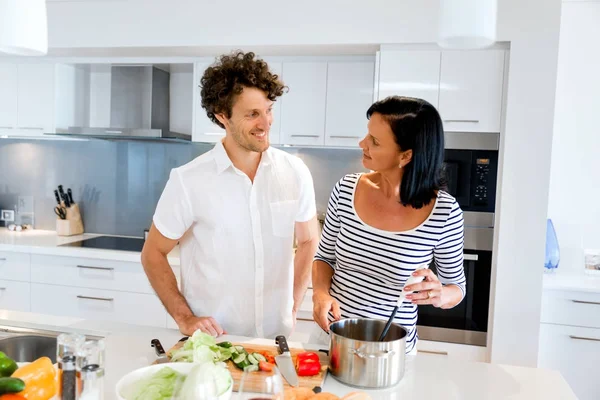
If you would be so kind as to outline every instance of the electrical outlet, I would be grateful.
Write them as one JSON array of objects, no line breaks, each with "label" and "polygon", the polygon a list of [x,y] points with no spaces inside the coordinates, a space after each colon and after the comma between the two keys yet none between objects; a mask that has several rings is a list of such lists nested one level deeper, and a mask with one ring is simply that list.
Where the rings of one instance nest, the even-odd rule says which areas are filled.
[{"label": "electrical outlet", "polygon": [[0,215],[0,220],[8,222],[10,222],[14,221],[15,213],[14,215],[14,210],[1,210]]}]

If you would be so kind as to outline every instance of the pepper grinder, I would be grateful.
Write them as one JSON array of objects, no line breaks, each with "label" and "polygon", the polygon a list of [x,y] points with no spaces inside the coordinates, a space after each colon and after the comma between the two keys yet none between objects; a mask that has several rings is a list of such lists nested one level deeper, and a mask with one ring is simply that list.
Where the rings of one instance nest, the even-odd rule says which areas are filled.
[{"label": "pepper grinder", "polygon": [[105,345],[103,340],[92,340],[86,342],[81,346],[78,359],[79,365],[79,369],[81,373],[82,388],[80,396],[78,400],[104,400],[104,367]]},{"label": "pepper grinder", "polygon": [[77,370],[77,355],[81,347],[85,341],[85,336],[74,333],[62,333],[57,338],[57,364],[60,371],[59,394],[61,400],[78,400],[78,390],[79,373]]}]

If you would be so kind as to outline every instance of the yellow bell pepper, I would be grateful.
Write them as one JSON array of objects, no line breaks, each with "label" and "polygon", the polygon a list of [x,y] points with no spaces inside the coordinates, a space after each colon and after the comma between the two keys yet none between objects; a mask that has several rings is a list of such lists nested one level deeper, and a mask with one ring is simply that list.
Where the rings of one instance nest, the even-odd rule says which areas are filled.
[{"label": "yellow bell pepper", "polygon": [[48,357],[41,357],[33,362],[18,369],[11,376],[22,379],[25,383],[25,390],[17,393],[28,400],[50,400],[57,392],[57,388],[56,371],[51,361]]}]

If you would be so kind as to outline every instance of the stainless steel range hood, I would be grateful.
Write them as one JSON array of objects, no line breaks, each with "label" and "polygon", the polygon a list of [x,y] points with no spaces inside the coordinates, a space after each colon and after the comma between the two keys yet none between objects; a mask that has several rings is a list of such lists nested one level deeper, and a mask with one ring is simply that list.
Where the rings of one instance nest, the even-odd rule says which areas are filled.
[{"label": "stainless steel range hood", "polygon": [[85,126],[73,126],[57,131],[54,135],[118,140],[176,140],[191,141],[191,134],[170,131],[170,99],[169,95],[170,87],[170,72],[152,65],[103,65],[95,68],[105,68],[101,71],[104,85],[94,80],[94,69],[91,73],[89,96],[89,114]]}]

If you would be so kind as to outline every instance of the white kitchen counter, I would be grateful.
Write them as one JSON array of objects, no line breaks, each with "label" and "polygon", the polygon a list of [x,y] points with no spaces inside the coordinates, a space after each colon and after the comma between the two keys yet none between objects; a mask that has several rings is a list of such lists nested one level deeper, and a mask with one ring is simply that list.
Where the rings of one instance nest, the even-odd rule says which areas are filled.
[{"label": "white kitchen counter", "polygon": [[600,273],[590,274],[583,271],[583,269],[579,270],[567,269],[559,269],[552,273],[544,273],[543,286],[544,290],[578,291],[581,292],[600,293]]},{"label": "white kitchen counter", "polygon": [[[62,246],[64,244],[105,235],[97,234],[85,234],[66,237],[58,236],[55,231],[35,230],[27,230],[20,232],[12,232],[5,228],[0,228],[0,251],[6,251],[39,254],[93,258],[129,262],[141,262],[141,254],[138,252],[111,250],[81,248]],[[179,248],[177,245],[168,256],[169,261],[171,265],[180,265]]]},{"label": "white kitchen counter", "polygon": [[[495,399],[577,399],[559,372],[539,369],[469,362],[447,359],[432,355],[408,356],[405,378],[396,386],[389,389],[368,391],[374,400],[427,399],[462,399],[466,400]],[[71,318],[52,317],[0,310],[1,325],[36,327],[41,329],[65,331],[81,331],[85,333],[106,336],[106,370],[105,387],[107,400],[115,398],[114,389],[117,381],[129,371],[151,364],[155,357],[150,344],[151,339],[158,338],[167,349],[181,338],[181,334],[175,330],[142,327],[115,323],[103,323]],[[332,392],[340,396],[356,390],[340,383],[328,375],[322,391]],[[256,343],[273,344],[272,340],[225,336],[220,339],[244,343]],[[291,346],[297,347],[299,343],[290,343]],[[319,348],[307,345],[306,349]]]}]

